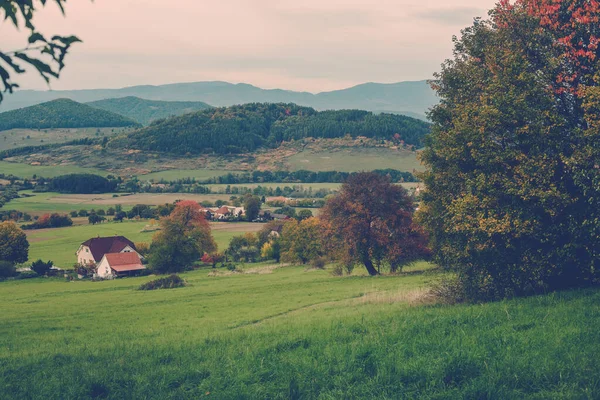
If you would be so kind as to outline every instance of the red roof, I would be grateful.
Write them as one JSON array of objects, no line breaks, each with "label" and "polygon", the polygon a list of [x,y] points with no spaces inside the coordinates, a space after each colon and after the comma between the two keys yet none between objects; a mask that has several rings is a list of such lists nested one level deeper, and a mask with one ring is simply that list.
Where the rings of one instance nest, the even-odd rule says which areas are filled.
[{"label": "red roof", "polygon": [[104,255],[108,253],[119,253],[128,246],[137,251],[133,242],[122,236],[115,236],[111,237],[100,237],[89,239],[81,245],[89,247],[93,257],[96,262],[100,262]]},{"label": "red roof", "polygon": [[217,210],[216,213],[224,215],[229,214],[230,212],[229,208],[225,207],[227,206],[223,206]]},{"label": "red roof", "polygon": [[138,270],[145,269],[141,262],[140,258],[137,253],[131,252],[127,252],[123,253],[109,253],[104,255],[110,267],[114,270],[118,272],[122,272]]}]

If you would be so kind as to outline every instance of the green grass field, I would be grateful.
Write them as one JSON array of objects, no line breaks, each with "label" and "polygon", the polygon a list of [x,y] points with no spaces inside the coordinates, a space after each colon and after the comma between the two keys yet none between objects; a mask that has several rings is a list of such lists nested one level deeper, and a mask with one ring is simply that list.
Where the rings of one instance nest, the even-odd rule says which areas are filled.
[{"label": "green grass field", "polygon": [[10,149],[28,146],[37,146],[46,144],[61,143],[74,140],[93,137],[109,137],[125,129],[123,128],[62,128],[60,129],[15,129],[4,131],[0,131],[0,151]]},{"label": "green grass field", "polygon": [[4,161],[0,161],[0,173],[7,175],[13,175],[22,178],[32,179],[33,175],[46,178],[51,178],[62,175],[76,173],[84,173],[95,174],[105,176],[110,173],[107,171],[94,168],[85,168],[74,165],[63,165],[41,166],[19,163],[15,163]]},{"label": "green grass field", "polygon": [[[145,228],[153,228],[152,221],[146,220],[143,221],[125,221],[121,223],[109,222],[96,225],[84,225],[68,227],[26,231],[30,243],[29,256],[29,261],[41,260],[52,260],[56,266],[63,268],[71,268],[76,261],[75,254],[81,243],[90,238],[101,236],[123,235],[134,242],[150,242],[154,231],[144,232]],[[228,247],[230,239],[236,235],[259,230],[263,224],[237,223],[211,223],[212,233],[220,250],[224,250]]]},{"label": "green grass field", "polygon": [[296,154],[286,159],[292,170],[329,171],[343,171],[347,172],[370,171],[377,169],[393,169],[412,172],[415,169],[421,171],[422,167],[416,157],[416,153],[405,150],[394,150],[382,148],[360,148],[342,148],[336,151],[326,151],[322,152],[306,151]]},{"label": "green grass field", "polygon": [[229,200],[230,195],[220,194],[203,195],[179,193],[161,193],[157,194],[149,193],[140,193],[132,195],[120,194],[115,198],[112,193],[91,195],[81,194],[64,194],[52,192],[35,193],[31,191],[22,191],[21,194],[31,195],[31,197],[25,197],[13,199],[3,207],[6,209],[13,209],[38,215],[43,213],[54,212],[60,212],[64,213],[76,210],[106,209],[120,204],[125,210],[130,209],[134,204],[158,205],[169,203],[173,203],[177,200],[193,200],[199,202],[204,200],[208,200],[213,202],[219,199],[224,200]]},{"label": "green grass field", "polygon": [[175,181],[179,179],[190,178],[194,178],[200,180],[226,175],[229,173],[237,174],[242,172],[240,171],[212,170],[208,169],[186,170],[180,169],[176,169],[172,170],[168,170],[142,175],[140,175],[138,179],[159,182],[160,180],[171,181]]},{"label": "green grass field", "polygon": [[482,305],[444,306],[414,304],[420,292],[439,276],[434,272],[419,273],[420,265],[406,275],[393,277],[332,277],[328,271],[306,271],[304,267],[285,267],[268,274],[245,274],[211,277],[206,269],[182,274],[190,285],[180,289],[145,292],[134,290],[152,276],[100,282],[66,282],[55,278],[0,282],[0,300],[4,306],[0,318],[0,392],[4,399],[38,398],[55,399],[103,398],[194,399],[206,398],[227,399],[357,399],[594,399],[600,397],[600,291],[584,290]]}]

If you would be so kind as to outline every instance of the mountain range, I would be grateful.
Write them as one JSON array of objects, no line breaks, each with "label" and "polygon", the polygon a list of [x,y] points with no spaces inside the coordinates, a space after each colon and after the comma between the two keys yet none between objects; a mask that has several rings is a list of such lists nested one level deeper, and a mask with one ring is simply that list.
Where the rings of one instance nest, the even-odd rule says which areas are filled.
[{"label": "mountain range", "polygon": [[437,103],[437,97],[425,81],[402,82],[390,84],[366,83],[346,89],[319,93],[300,92],[278,89],[264,89],[244,83],[236,84],[216,81],[212,82],[178,83],[155,86],[149,85],[128,87],[119,89],[98,89],[45,91],[22,90],[6,96],[0,106],[0,112],[21,108],[60,98],[68,98],[78,102],[93,102],[106,99],[133,96],[148,100],[165,101],[184,101],[203,102],[213,106],[228,106],[249,103],[293,103],[322,110],[358,109],[376,112],[384,112],[402,114],[423,119],[428,109]]}]

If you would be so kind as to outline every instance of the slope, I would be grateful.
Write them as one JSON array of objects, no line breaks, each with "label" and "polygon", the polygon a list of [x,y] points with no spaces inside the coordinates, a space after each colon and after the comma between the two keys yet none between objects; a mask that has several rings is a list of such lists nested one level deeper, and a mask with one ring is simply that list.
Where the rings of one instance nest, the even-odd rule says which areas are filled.
[{"label": "slope", "polygon": [[192,112],[210,108],[211,106],[203,102],[166,101],[148,100],[133,96],[126,96],[128,97],[105,99],[87,103],[90,107],[101,109],[122,115],[138,122],[143,125],[147,125],[156,120],[166,118],[172,116],[177,116]]},{"label": "slope", "polygon": [[370,112],[355,110],[327,111],[319,112],[313,109],[292,104],[253,103],[234,107],[209,109],[164,120],[111,141],[110,147],[123,147],[143,150],[168,152],[180,155],[206,153],[229,154],[249,152],[261,147],[273,147],[285,142],[307,138],[337,138],[349,135],[353,137],[362,136],[373,138],[402,141],[409,145],[420,147],[424,136],[429,132],[429,124],[416,119],[399,115],[385,114],[376,115]]},{"label": "slope", "polygon": [[122,127],[139,125],[134,121],[123,116],[107,111],[94,108],[84,104],[81,104],[69,99],[59,99],[33,106],[1,113],[0,114],[0,131],[20,128],[29,129],[63,128],[104,127]]}]

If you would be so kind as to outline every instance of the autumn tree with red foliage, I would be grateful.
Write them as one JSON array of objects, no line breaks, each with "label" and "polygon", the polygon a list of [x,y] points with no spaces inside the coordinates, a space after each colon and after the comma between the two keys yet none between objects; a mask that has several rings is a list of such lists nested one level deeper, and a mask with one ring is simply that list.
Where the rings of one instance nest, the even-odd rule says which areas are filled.
[{"label": "autumn tree with red foliage", "polygon": [[430,234],[434,254],[439,263],[456,271],[469,298],[486,300],[600,283],[600,66],[599,62],[600,4],[595,0],[518,0],[514,2],[503,0],[490,14],[490,20],[477,20],[455,40],[454,58],[445,62],[432,84],[441,99],[429,116],[434,125],[422,156],[428,171],[423,176],[426,186],[423,196],[421,220]]},{"label": "autumn tree with red foliage", "polygon": [[210,225],[206,220],[199,204],[193,201],[180,201],[169,216],[161,219],[161,230],[153,238],[149,251],[148,259],[152,270],[159,273],[167,273],[178,272],[190,267],[206,253],[212,253],[216,251],[217,247],[211,232]]},{"label": "autumn tree with red foliage", "polygon": [[328,239],[325,244],[345,262],[363,264],[370,275],[379,275],[382,266],[388,267],[393,272],[398,270],[410,262],[428,257],[427,239],[422,229],[412,221],[415,207],[411,198],[406,190],[400,186],[391,184],[389,178],[373,173],[359,173],[349,178],[338,194],[327,202],[320,216],[326,230]]}]

